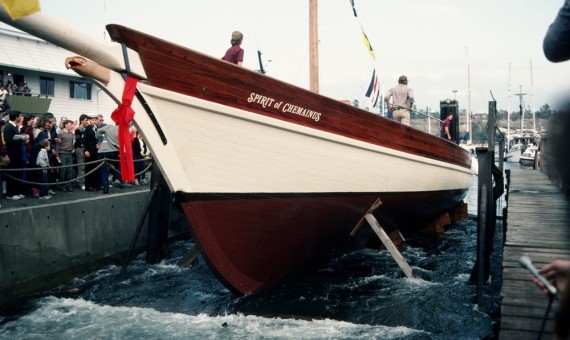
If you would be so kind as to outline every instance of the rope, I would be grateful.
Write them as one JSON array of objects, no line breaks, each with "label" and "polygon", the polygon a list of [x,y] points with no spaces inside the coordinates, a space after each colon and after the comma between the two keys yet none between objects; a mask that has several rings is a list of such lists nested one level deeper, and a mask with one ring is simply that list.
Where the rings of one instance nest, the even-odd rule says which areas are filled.
[{"label": "rope", "polygon": [[[0,168],[0,173],[3,173],[3,177],[4,176],[11,179],[25,184],[38,185],[59,185],[73,183],[80,179],[82,179],[94,173],[98,170],[103,166],[104,162],[108,163],[108,166],[113,170],[120,174],[121,172],[115,167],[110,163],[113,162],[117,163],[120,161],[108,158],[104,158],[99,160],[79,164],[75,164],[64,166],[53,166],[42,168],[29,168],[7,169]],[[76,177],[72,180],[60,182],[52,182],[44,183],[29,181],[9,175],[8,172],[25,171],[31,171],[50,170],[66,168],[70,167],[83,166],[87,164],[94,164],[99,163],[95,168],[81,176]],[[135,173],[135,177],[136,176],[143,174],[149,170],[152,165],[152,160],[141,172]],[[146,159],[141,159],[137,160],[133,160],[133,162],[139,162],[146,161]]]}]

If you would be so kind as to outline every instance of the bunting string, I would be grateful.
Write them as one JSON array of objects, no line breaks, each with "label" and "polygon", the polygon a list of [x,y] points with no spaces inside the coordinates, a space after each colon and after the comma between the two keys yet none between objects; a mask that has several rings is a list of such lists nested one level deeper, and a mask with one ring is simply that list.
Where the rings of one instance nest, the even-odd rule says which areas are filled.
[{"label": "bunting string", "polygon": [[[369,111],[378,106],[380,94],[380,89],[378,76],[376,70],[376,66],[374,65],[372,76],[368,89],[365,96],[369,98]],[[361,30],[363,37],[363,42],[367,50],[373,59],[374,64],[376,60],[376,54],[368,37],[361,23],[359,22]],[[358,18],[354,0],[350,0],[350,2],[353,12],[354,17]]]}]

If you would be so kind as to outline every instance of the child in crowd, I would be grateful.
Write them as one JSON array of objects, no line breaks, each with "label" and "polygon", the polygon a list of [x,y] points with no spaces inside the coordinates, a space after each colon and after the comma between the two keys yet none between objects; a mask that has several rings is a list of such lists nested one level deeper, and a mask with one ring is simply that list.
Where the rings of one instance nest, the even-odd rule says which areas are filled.
[{"label": "child in crowd", "polygon": [[41,149],[38,154],[36,163],[39,167],[43,168],[41,171],[40,176],[42,184],[40,190],[39,199],[45,200],[53,198],[48,194],[49,172],[47,168],[50,166],[48,152],[50,149],[50,144],[49,140],[45,139],[40,142]]}]

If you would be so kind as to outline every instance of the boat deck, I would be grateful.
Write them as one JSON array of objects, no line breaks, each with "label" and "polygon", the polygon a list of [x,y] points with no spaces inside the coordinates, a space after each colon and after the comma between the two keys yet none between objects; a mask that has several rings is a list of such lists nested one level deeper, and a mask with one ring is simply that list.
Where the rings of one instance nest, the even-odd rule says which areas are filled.
[{"label": "boat deck", "polygon": [[[537,269],[558,258],[570,258],[569,202],[564,194],[539,170],[525,169],[512,169],[508,205],[508,215],[504,248],[503,267],[502,303],[499,335],[501,339],[536,339],[539,333],[549,300],[532,282],[530,273],[519,265],[519,258],[524,255],[529,256]],[[552,338],[555,321],[554,310],[558,307],[555,301],[546,325],[543,338]]]}]

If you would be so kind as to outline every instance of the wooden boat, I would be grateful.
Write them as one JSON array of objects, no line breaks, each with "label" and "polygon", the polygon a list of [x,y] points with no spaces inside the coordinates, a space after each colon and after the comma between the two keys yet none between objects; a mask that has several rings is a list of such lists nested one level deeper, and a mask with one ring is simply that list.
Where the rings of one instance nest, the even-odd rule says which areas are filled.
[{"label": "wooden boat", "polygon": [[0,20],[81,55],[65,61],[80,74],[90,77],[119,103],[125,86],[124,74],[137,79],[137,95],[131,106],[136,112],[134,122],[144,136],[170,188],[188,220],[200,251],[215,273],[232,291],[244,294],[258,291],[299,273],[315,268],[367,232],[362,227],[354,238],[349,235],[378,199],[383,203],[374,213],[379,219],[388,220],[403,228],[414,228],[461,203],[472,182],[471,157],[465,150],[450,142],[363,110],[149,35],[118,25],[106,26],[115,43],[110,44],[91,39],[40,12],[14,21],[0,8]]}]

